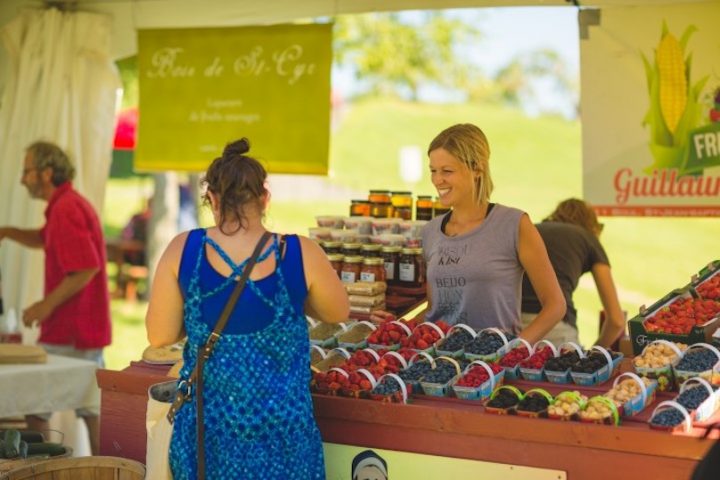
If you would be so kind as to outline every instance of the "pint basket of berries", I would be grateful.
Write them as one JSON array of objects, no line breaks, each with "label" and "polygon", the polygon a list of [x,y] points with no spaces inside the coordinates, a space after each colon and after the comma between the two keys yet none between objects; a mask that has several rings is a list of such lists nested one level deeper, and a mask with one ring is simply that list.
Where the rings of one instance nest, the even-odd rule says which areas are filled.
[{"label": "pint basket of berries", "polygon": [[369,393],[373,390],[377,383],[375,377],[367,370],[363,368],[359,368],[349,373],[346,382],[342,382],[342,386],[339,395],[352,398],[369,398]]},{"label": "pint basket of berries", "polygon": [[564,391],[555,396],[548,408],[548,418],[565,421],[579,419],[579,413],[585,406],[588,398],[577,391]]},{"label": "pint basket of berries", "polygon": [[516,407],[516,415],[534,418],[547,418],[548,414],[547,410],[553,399],[553,398],[546,390],[539,388],[535,388],[527,391]]},{"label": "pint basket of berries", "polygon": [[311,384],[311,390],[316,393],[324,395],[337,396],[342,388],[348,384],[349,374],[346,370],[338,367],[334,367],[325,372],[314,372]]},{"label": "pint basket of berries", "polygon": [[567,342],[559,345],[559,356],[547,360],[544,365],[544,372],[545,376],[549,382],[559,384],[567,384],[571,382],[571,378],[570,373],[571,367],[581,359],[585,357],[583,350],[576,344],[572,342]]},{"label": "pint basket of berries", "polygon": [[405,383],[407,385],[411,387],[413,391],[418,391],[420,388],[420,379],[436,367],[433,357],[424,352],[420,352],[411,357],[408,367],[400,371],[398,375]]},{"label": "pint basket of berries", "polygon": [[370,348],[377,350],[397,350],[401,348],[401,339],[411,335],[412,322],[409,322],[393,320],[394,321],[387,321],[382,323],[367,337],[367,341]]},{"label": "pint basket of berries", "polygon": [[649,421],[650,428],[658,430],[663,430],[673,432],[680,431],[691,432],[693,425],[691,415],[683,405],[675,401],[669,400],[660,402],[653,411]]},{"label": "pint basket of berries", "polygon": [[488,400],[484,403],[485,412],[500,415],[514,414],[516,406],[522,399],[524,395],[522,391],[516,387],[511,385],[504,385],[495,389]]},{"label": "pint basket of berries", "polygon": [[516,336],[493,327],[482,329],[469,343],[465,345],[464,352],[464,357],[469,361],[480,360],[490,363],[495,362],[509,349],[510,342]]},{"label": "pint basket of berries", "polygon": [[[621,354],[614,352],[609,352],[601,346],[593,346],[586,357],[581,359],[571,367],[571,376],[575,384],[585,386],[589,386],[601,383],[609,379],[612,373],[621,359]],[[613,360],[617,359],[618,363]]]},{"label": "pint basket of berries", "polygon": [[466,368],[458,379],[452,383],[452,389],[456,397],[465,400],[483,400],[489,397],[495,389],[495,387],[502,384],[505,370],[497,364],[493,363],[491,364],[481,361],[473,361]]},{"label": "pint basket of berries", "polygon": [[675,401],[684,406],[691,414],[692,420],[699,422],[703,422],[713,416],[720,405],[720,387],[709,384],[705,379],[698,377],[694,377],[685,381],[680,387],[680,392]]},{"label": "pint basket of berries", "polygon": [[658,382],[647,378],[642,378],[631,372],[625,372],[616,378],[611,389],[603,395],[614,402],[622,416],[633,416],[640,412],[648,405],[654,401]]},{"label": "pint basket of berries", "polygon": [[618,409],[613,401],[603,396],[594,396],[588,400],[584,408],[579,413],[579,417],[582,422],[603,424],[610,425],[620,425],[620,417]]},{"label": "pint basket of berries", "polygon": [[460,358],[463,356],[465,346],[471,342],[477,335],[473,329],[465,324],[460,323],[451,327],[446,334],[445,338],[438,341],[435,346],[436,353],[441,356],[456,358]]},{"label": "pint basket of berries", "polygon": [[435,359],[436,367],[424,375],[420,378],[420,385],[424,394],[432,396],[448,396],[450,389],[450,385],[460,374],[462,370],[458,362],[454,359],[442,356]]},{"label": "pint basket of berries", "polygon": [[434,343],[440,341],[445,338],[445,334],[449,329],[449,325],[441,320],[437,322],[424,322],[419,324],[412,332],[410,336],[401,338],[401,343],[402,347],[413,349],[417,352],[425,352],[431,354],[435,351]]},{"label": "pint basket of berries", "polygon": [[524,359],[518,364],[520,373],[523,379],[533,381],[543,381],[543,376],[544,366],[547,360],[558,356],[558,351],[552,343],[546,340],[540,340],[533,348],[531,354],[528,358]]},{"label": "pint basket of berries", "polygon": [[709,382],[712,382],[713,374],[713,370],[720,362],[720,351],[712,345],[705,343],[697,343],[688,347],[679,363],[673,367],[673,373],[678,386],[690,378],[697,377],[703,378]]},{"label": "pint basket of berries", "polygon": [[676,343],[661,339],[649,343],[643,350],[642,353],[633,359],[633,368],[636,373],[642,377],[658,380],[658,391],[664,391],[670,390],[675,387],[673,369],[680,361],[688,345],[681,343]]},{"label": "pint basket of berries", "polygon": [[384,375],[379,379],[377,384],[370,393],[370,398],[374,400],[389,403],[407,403],[412,392],[412,387],[405,384],[401,377],[395,374],[391,373]]},{"label": "pint basket of berries", "polygon": [[510,380],[519,378],[520,374],[520,362],[528,358],[533,353],[532,346],[525,340],[518,337],[511,342],[510,346],[500,359],[499,364],[505,369],[505,378]]}]

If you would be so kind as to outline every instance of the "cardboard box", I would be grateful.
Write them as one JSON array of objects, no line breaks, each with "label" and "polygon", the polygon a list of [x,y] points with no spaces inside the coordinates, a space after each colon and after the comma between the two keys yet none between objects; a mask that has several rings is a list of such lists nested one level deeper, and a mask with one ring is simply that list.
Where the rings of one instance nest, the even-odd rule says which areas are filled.
[{"label": "cardboard box", "polygon": [[643,322],[654,315],[662,308],[670,304],[680,298],[689,298],[693,297],[693,290],[689,288],[684,288],[671,292],[647,309],[641,307],[640,313],[636,316],[629,320],[628,325],[629,334],[632,341],[632,350],[634,355],[639,355],[645,346],[655,340],[662,339],[674,342],[684,343],[689,345],[701,342],[712,343],[713,335],[717,329],[720,322],[720,317],[716,317],[703,325],[693,327],[689,333],[685,334],[676,334],[653,332],[648,332],[645,328]]}]

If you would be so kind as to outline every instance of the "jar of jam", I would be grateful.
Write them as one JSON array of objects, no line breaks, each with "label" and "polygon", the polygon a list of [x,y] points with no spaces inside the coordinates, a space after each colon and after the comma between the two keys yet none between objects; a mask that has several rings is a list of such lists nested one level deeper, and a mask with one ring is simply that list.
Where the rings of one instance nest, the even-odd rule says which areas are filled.
[{"label": "jar of jam", "polygon": [[391,218],[393,209],[391,202],[389,200],[385,201],[371,202],[371,216],[375,218]]},{"label": "jar of jam", "polygon": [[350,256],[344,256],[340,278],[343,283],[354,283],[359,281],[362,267],[363,258],[358,255],[354,255]]},{"label": "jar of jam", "polygon": [[442,204],[438,198],[436,197],[434,202],[433,205],[433,216],[435,217],[443,215],[451,210],[451,208],[446,206]]},{"label": "jar of jam", "polygon": [[363,244],[361,247],[361,255],[365,258],[376,258],[380,257],[381,249],[381,245],[377,244]]},{"label": "jar of jam", "polygon": [[385,272],[383,258],[364,258],[360,274],[360,281],[377,282],[385,281]]},{"label": "jar of jam", "polygon": [[369,217],[371,213],[371,205],[370,201],[366,200],[351,200],[350,212],[350,216],[362,216]]},{"label": "jar of jam", "polygon": [[328,254],[327,256],[333,268],[336,272],[339,278],[341,278],[343,262],[343,255],[338,253]]},{"label": "jar of jam", "polygon": [[384,263],[386,282],[391,285],[395,285],[399,283],[399,261],[401,250],[401,246],[385,246],[381,248],[381,257]]},{"label": "jar of jam", "polygon": [[342,243],[337,241],[325,241],[321,242],[321,246],[327,255],[334,254],[341,254]]},{"label": "jar of jam", "polygon": [[368,199],[370,203],[390,203],[391,201],[390,190],[370,190]]},{"label": "jar of jam", "polygon": [[402,248],[399,260],[399,286],[414,288],[420,286],[418,279],[419,270],[417,263],[416,253],[414,248]]},{"label": "jar of jam", "polygon": [[342,243],[342,245],[340,253],[346,256],[359,256],[360,252],[361,244],[359,243]]},{"label": "jar of jam", "polygon": [[416,220],[431,220],[433,216],[433,202],[431,196],[418,196],[416,203]]}]

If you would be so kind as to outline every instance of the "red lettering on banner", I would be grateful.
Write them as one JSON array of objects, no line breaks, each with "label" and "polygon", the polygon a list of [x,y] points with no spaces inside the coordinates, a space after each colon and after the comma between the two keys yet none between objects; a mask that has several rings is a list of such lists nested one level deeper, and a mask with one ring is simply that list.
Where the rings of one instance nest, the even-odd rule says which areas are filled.
[{"label": "red lettering on banner", "polygon": [[710,176],[704,175],[694,176],[686,175],[678,178],[677,171],[673,169],[655,170],[652,175],[634,176],[631,168],[622,168],[617,171],[613,181],[616,194],[616,201],[618,205],[624,205],[632,198],[675,197],[716,197],[720,199],[720,176]]}]

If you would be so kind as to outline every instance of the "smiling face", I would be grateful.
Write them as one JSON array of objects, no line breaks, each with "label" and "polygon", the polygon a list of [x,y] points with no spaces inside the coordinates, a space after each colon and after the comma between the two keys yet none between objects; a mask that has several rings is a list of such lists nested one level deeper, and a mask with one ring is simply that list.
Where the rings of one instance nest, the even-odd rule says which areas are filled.
[{"label": "smiling face", "polygon": [[456,207],[474,203],[474,183],[478,173],[471,170],[463,163],[443,148],[439,148],[429,152],[431,180],[437,190],[439,199],[442,204],[447,207]]}]

